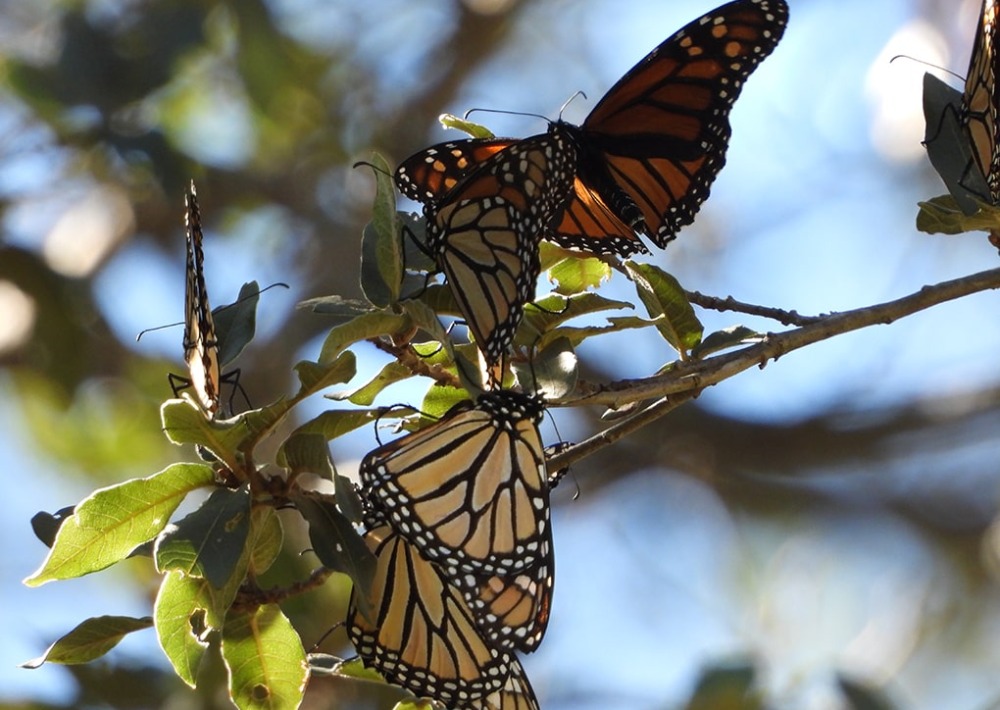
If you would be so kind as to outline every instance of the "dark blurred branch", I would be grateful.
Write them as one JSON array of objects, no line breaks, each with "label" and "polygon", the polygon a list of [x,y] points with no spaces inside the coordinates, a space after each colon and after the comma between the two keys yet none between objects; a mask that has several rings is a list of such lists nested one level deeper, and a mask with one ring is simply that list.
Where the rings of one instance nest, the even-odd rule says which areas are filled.
[{"label": "dark blurred branch", "polygon": [[554,457],[548,464],[554,470],[569,466],[673,409],[678,401],[692,398],[705,388],[719,383],[754,366],[761,367],[787,353],[836,336],[873,325],[886,324],[943,303],[979,292],[1000,288],[1000,268],[924,287],[917,292],[893,301],[822,317],[814,323],[780,333],[768,333],[761,342],[733,352],[698,361],[679,362],[665,374],[637,380],[626,380],[595,386],[558,401],[560,405],[602,404],[617,409],[638,401],[659,400],[655,404],[613,426],[610,435],[602,432]]}]

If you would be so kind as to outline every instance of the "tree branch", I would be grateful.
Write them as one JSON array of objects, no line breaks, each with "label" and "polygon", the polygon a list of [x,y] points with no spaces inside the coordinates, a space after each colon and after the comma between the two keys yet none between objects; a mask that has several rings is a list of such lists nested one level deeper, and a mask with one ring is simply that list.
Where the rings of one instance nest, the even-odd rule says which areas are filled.
[{"label": "tree branch", "polygon": [[705,388],[719,383],[754,366],[761,367],[787,353],[835,336],[877,324],[889,324],[899,319],[943,303],[986,290],[1000,289],[1000,269],[993,269],[957,279],[923,287],[917,292],[893,301],[844,312],[830,314],[800,327],[779,333],[768,333],[759,343],[728,353],[701,360],[679,361],[666,373],[653,377],[592,386],[549,403],[556,406],[603,405],[619,409],[630,403],[652,400],[656,402],[579,444],[573,446],[549,460],[550,471],[564,468],[649,423],[696,396]]},{"label": "tree branch", "polygon": [[822,321],[825,316],[803,316],[794,310],[790,311],[740,302],[729,296],[724,299],[702,294],[696,291],[686,291],[687,298],[692,303],[701,307],[722,312],[736,312],[763,317],[778,321],[784,325],[803,326]]}]

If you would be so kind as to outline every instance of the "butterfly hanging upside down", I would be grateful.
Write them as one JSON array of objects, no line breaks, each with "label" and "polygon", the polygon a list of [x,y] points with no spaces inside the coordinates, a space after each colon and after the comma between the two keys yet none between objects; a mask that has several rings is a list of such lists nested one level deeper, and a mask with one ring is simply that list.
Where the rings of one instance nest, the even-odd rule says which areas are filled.
[{"label": "butterfly hanging upside down", "polygon": [[547,625],[553,587],[554,566],[549,515],[548,478],[538,425],[543,411],[540,399],[508,390],[483,393],[474,404],[466,401],[453,408],[439,421],[378,448],[366,455],[360,466],[361,485],[376,517],[368,527],[373,527],[384,519],[459,589],[490,642],[504,648],[531,651],[540,643]]},{"label": "butterfly hanging upside down", "polygon": [[222,374],[219,356],[219,344],[204,277],[203,236],[200,211],[193,181],[185,195],[186,264],[185,314],[183,343],[185,360],[188,366],[189,377],[185,378],[171,373],[168,378],[175,397],[180,396],[180,392],[190,387],[193,391],[197,402],[211,419],[219,416],[221,404],[221,383],[228,383],[239,390],[239,369]]},{"label": "butterfly hanging upside down", "polygon": [[[579,127],[556,120],[548,133],[526,139],[472,139],[435,145],[404,160],[394,175],[400,193],[425,204],[430,236],[429,245],[489,366],[498,362],[512,340],[525,304],[532,299],[538,274],[537,244],[544,238],[570,249],[626,257],[646,250],[639,234],[663,248],[695,215],[723,165],[731,131],[728,116],[746,78],[775,47],[784,32],[788,11],[785,0],[734,0],[680,29],[631,69],[607,93]],[[516,193],[519,201],[542,200],[543,206],[534,210],[511,209],[499,192]],[[521,158],[534,152],[538,154],[530,181]]]},{"label": "butterfly hanging upside down", "polygon": [[539,710],[533,690],[517,657],[492,645],[481,637],[471,610],[445,576],[419,554],[418,550],[386,524],[380,522],[365,534],[366,542],[376,557],[376,568],[369,600],[373,618],[368,620],[361,611],[356,589],[352,594],[347,621],[348,635],[364,662],[420,697],[430,697],[458,710]]}]

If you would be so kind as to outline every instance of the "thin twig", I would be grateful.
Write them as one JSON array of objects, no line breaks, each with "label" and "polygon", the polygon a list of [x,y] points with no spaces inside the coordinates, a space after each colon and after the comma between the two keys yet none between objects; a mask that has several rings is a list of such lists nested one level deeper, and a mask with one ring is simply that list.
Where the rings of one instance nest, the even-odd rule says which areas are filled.
[{"label": "thin twig", "polygon": [[700,392],[692,391],[662,398],[633,414],[617,422],[608,428],[583,441],[569,447],[547,460],[546,464],[548,471],[558,471],[567,467],[626,436],[661,417],[686,402],[697,397]]},{"label": "thin twig", "polygon": [[566,397],[549,403],[561,406],[596,404],[619,408],[629,403],[652,400],[656,402],[598,434],[553,457],[549,463],[550,470],[559,470],[589,455],[662,416],[682,403],[694,398],[704,389],[727,379],[754,366],[761,367],[789,352],[832,337],[873,325],[886,324],[945,302],[986,290],[1000,289],[1000,268],[924,287],[917,292],[893,301],[825,316],[804,326],[780,333],[770,333],[759,343],[731,352],[702,360],[679,361],[665,374],[638,380],[628,380],[588,387],[586,392],[577,391]]},{"label": "thin twig", "polygon": [[737,312],[771,319],[786,325],[803,326],[823,321],[828,316],[805,316],[798,314],[796,310],[791,311],[741,302],[730,296],[723,298],[705,295],[695,291],[686,291],[687,298],[692,303],[707,309],[723,312]]}]

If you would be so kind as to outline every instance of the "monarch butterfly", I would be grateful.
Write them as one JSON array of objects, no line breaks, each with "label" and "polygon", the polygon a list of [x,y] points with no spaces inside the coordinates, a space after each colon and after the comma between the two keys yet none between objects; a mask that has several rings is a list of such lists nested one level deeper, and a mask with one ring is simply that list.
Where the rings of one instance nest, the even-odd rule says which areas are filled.
[{"label": "monarch butterfly", "polygon": [[349,605],[347,632],[361,658],[391,680],[419,696],[428,696],[447,703],[462,702],[467,707],[476,707],[475,701],[503,690],[510,674],[512,656],[488,643],[480,635],[471,611],[459,592],[447,580],[438,569],[421,556],[419,550],[389,526],[382,523],[365,533],[365,540],[377,559],[370,600],[373,618],[368,621],[360,611],[355,589]]},{"label": "monarch butterfly", "polygon": [[980,173],[985,179],[989,190],[988,201],[992,204],[1000,203],[1000,144],[997,132],[1000,127],[998,115],[1000,98],[996,91],[996,53],[998,13],[1000,13],[1000,0],[984,0],[980,17],[981,23],[974,41],[963,97],[961,119],[972,147],[972,156]]},{"label": "monarch butterfly", "polygon": [[[185,194],[185,216],[187,257],[186,270],[185,313],[183,346],[190,377],[185,378],[172,374],[168,375],[174,395],[178,397],[181,390],[191,387],[199,404],[210,417],[214,417],[220,409],[220,384],[224,377],[220,374],[219,347],[203,272],[204,259],[202,246],[203,238],[200,212],[193,180]],[[225,380],[238,375],[238,371],[226,375]]]},{"label": "monarch butterfly", "polygon": [[538,429],[543,410],[539,398],[507,390],[482,393],[473,407],[472,402],[460,402],[437,422],[367,453],[360,465],[360,481],[377,507],[383,509],[391,524],[420,549],[423,554],[444,567],[451,578],[463,571],[487,574],[508,574],[528,569],[546,560],[551,552],[547,484],[543,449]]},{"label": "monarch butterfly", "polygon": [[[701,203],[708,197],[710,185],[725,163],[725,152],[731,131],[728,116],[746,78],[778,44],[787,22],[788,9],[785,0],[735,0],[719,7],[675,33],[626,73],[607,93],[579,127],[556,121],[571,137],[578,153],[573,196],[556,226],[543,236],[567,248],[624,256],[648,251],[635,233],[641,233],[663,248],[680,228],[692,222]],[[473,139],[436,145],[406,159],[394,175],[400,193],[422,202],[432,202],[492,155],[520,142],[515,139]]]},{"label": "monarch butterfly", "polygon": [[439,199],[425,208],[428,226],[427,248],[436,260],[487,363],[490,384],[499,384],[503,375],[503,358],[522,316],[524,305],[532,299],[540,269],[537,246],[542,232],[558,218],[570,196],[575,153],[570,149],[564,132],[558,130],[510,146],[492,155]]},{"label": "monarch butterfly", "polygon": [[473,407],[471,401],[458,404],[436,423],[373,450],[361,461],[360,474],[362,486],[375,509],[460,589],[488,640],[502,647],[530,651],[538,647],[547,626],[554,582],[554,561],[549,523],[548,481],[538,426],[543,411],[541,399],[508,390],[482,393]]},{"label": "monarch butterfly", "polygon": [[979,211],[978,201],[994,204],[1000,203],[1000,155],[997,143],[997,112],[1000,108],[1000,97],[995,96],[996,78],[994,53],[997,40],[997,17],[1000,7],[998,0],[984,0],[963,94],[931,74],[924,74],[924,117],[927,123],[924,141],[928,157],[964,214],[972,215]]}]

